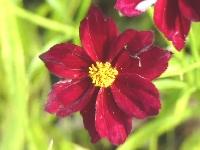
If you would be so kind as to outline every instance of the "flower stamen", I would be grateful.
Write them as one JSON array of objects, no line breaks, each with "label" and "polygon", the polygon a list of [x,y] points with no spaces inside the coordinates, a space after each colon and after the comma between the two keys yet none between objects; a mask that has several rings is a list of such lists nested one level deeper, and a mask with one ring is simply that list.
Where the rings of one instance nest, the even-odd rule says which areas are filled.
[{"label": "flower stamen", "polygon": [[115,81],[116,77],[118,74],[118,72],[116,68],[113,68],[109,62],[104,63],[100,62],[96,62],[95,66],[93,63],[89,68],[89,75],[92,80],[92,82],[95,86],[99,87],[103,87],[105,88],[111,86],[114,81]]}]

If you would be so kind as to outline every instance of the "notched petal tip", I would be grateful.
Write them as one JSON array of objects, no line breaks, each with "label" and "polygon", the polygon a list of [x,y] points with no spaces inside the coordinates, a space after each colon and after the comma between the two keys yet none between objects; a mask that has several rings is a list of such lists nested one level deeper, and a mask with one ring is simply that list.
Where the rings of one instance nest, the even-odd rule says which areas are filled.
[{"label": "notched petal tip", "polygon": [[40,60],[41,59],[44,63],[48,62],[48,52],[48,51],[41,54],[38,56]]},{"label": "notched petal tip", "polygon": [[47,102],[44,107],[44,110],[49,113],[54,114],[56,111],[57,113],[58,107],[59,109],[59,104],[55,101],[50,101],[52,102]]},{"label": "notched petal tip", "polygon": [[44,57],[44,53],[43,53],[38,56],[43,62]]},{"label": "notched petal tip", "polygon": [[62,105],[57,99],[56,101],[56,96],[54,92],[51,91],[48,95],[48,99],[46,105],[45,103],[44,109],[45,111],[51,114],[56,114],[59,110]]},{"label": "notched petal tip", "polygon": [[66,45],[67,46],[71,44],[65,43],[61,43],[59,44],[55,44],[54,46],[50,47],[48,51],[44,52],[38,56],[43,62],[49,61],[49,59],[54,58],[52,57],[56,57],[50,53],[53,51],[58,50],[58,52],[60,48],[59,47]]},{"label": "notched petal tip", "polygon": [[54,85],[51,91],[48,96],[48,100],[45,106],[45,111],[50,112],[48,113],[53,113],[60,117],[64,117],[70,115],[75,112],[82,110],[89,102],[93,93],[95,89],[96,88],[92,87],[87,78],[76,81],[70,82],[59,82],[55,84]]},{"label": "notched petal tip", "polygon": [[185,40],[185,36],[184,38],[180,36],[174,35],[172,39],[172,42],[174,46],[176,49],[176,50],[181,51],[185,46],[186,41]]}]

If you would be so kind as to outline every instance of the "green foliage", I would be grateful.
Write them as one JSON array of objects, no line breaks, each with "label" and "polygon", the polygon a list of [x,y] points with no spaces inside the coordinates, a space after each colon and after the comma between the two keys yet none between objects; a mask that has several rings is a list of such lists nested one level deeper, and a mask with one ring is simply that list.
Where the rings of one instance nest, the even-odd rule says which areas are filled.
[{"label": "green foliage", "polygon": [[[5,150],[21,150],[25,149],[32,150],[61,150],[110,149],[114,148],[107,141],[103,140],[97,144],[91,144],[89,136],[83,127],[81,117],[77,114],[66,119],[59,119],[44,112],[43,106],[51,85],[49,74],[40,60],[39,61],[38,55],[53,45],[57,43],[68,41],[72,41],[77,44],[80,44],[78,34],[79,23],[85,15],[91,3],[91,0],[48,0],[34,4],[32,0],[26,5],[20,0],[0,0],[0,76],[0,137],[0,149]],[[174,54],[168,69],[155,83],[161,92],[162,102],[163,106],[160,115],[141,122],[135,121],[134,130],[125,143],[117,148],[120,150],[132,150],[141,148],[154,150],[159,149],[168,149],[175,148],[178,136],[175,131],[180,127],[191,120],[199,120],[200,110],[200,79],[200,44],[199,40],[200,30],[200,23],[194,23],[188,38],[188,43],[186,49],[180,52],[175,51],[172,45],[163,38],[161,34],[156,34],[156,37],[160,37],[158,43],[163,43],[167,45],[167,49],[172,50]],[[199,128],[195,129],[199,132],[192,132],[185,138],[181,142],[180,150],[196,149],[200,149],[200,137]],[[129,21],[128,27],[135,27],[141,22],[142,26],[139,28],[153,27],[153,22],[148,20],[152,17],[152,10],[138,22]],[[121,17],[116,17],[116,22],[120,22],[120,28],[126,28],[126,23]],[[168,138],[163,140],[163,136]],[[149,22],[144,24],[147,19]],[[191,127],[187,126],[186,129]]]},{"label": "green foliage", "polygon": [[181,146],[181,150],[189,150],[187,149],[194,150],[198,150],[200,146],[200,131],[198,130],[191,134],[189,137],[188,136],[182,145]]}]

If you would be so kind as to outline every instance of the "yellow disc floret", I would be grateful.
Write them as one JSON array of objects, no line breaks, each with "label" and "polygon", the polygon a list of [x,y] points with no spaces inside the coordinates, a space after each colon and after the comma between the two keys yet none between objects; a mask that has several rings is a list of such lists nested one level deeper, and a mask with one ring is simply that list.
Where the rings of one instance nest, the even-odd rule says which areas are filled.
[{"label": "yellow disc floret", "polygon": [[92,81],[93,84],[98,87],[103,87],[105,88],[111,86],[113,82],[114,82],[117,75],[118,75],[118,72],[115,67],[114,69],[109,62],[104,63],[100,62],[96,62],[95,66],[93,63],[89,69],[89,76],[91,77]]}]

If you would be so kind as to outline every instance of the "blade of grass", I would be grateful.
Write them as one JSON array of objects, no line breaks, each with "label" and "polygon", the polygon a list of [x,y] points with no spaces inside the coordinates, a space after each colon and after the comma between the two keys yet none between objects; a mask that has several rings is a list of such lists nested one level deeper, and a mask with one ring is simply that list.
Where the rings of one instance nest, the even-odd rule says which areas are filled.
[{"label": "blade of grass", "polygon": [[[191,45],[189,45],[191,48],[191,52],[193,57],[196,62],[198,62],[200,58],[200,46],[199,42],[198,37],[200,33],[200,29],[199,24],[192,24],[192,27],[190,31],[189,38],[189,44]],[[198,70],[197,69],[194,73],[194,76],[195,84],[197,84],[199,88],[200,86],[200,80],[199,82],[200,71]]]},{"label": "blade of grass", "polygon": [[161,90],[176,89],[182,89],[186,87],[188,85],[184,82],[179,80],[171,79],[161,79],[154,81],[155,84],[158,89]]},{"label": "blade of grass", "polygon": [[162,76],[161,74],[161,78],[171,77],[176,76],[181,76],[185,74],[194,70],[195,69],[199,69],[200,67],[200,61],[197,62],[187,65],[188,66],[184,68],[180,68],[177,70],[172,70],[168,69],[165,73],[164,72]]},{"label": "blade of grass", "polygon": [[2,0],[0,5],[1,15],[1,35],[2,39],[1,43],[2,47],[2,60],[3,64],[1,64],[5,71],[6,88],[7,94],[8,106],[9,110],[5,110],[6,118],[2,126],[2,131],[3,135],[0,147],[6,150],[19,150],[23,149],[24,140],[25,136],[25,132],[27,125],[28,118],[27,115],[27,110],[28,88],[28,83],[25,70],[23,47],[21,44],[16,17],[9,6],[9,1]]},{"label": "blade of grass", "polygon": [[78,11],[78,14],[75,20],[76,24],[80,24],[79,23],[85,16],[91,4],[91,0],[83,0],[83,1]]},{"label": "blade of grass", "polygon": [[150,140],[150,143],[149,150],[157,150],[158,148],[158,143],[157,145],[158,139],[158,137],[156,136],[152,136]]},{"label": "blade of grass", "polygon": [[61,32],[72,38],[78,36],[78,30],[72,26],[70,25],[63,24],[49,19],[43,17],[35,14],[31,12],[21,8],[12,4],[10,4],[11,9],[13,10],[16,15],[17,16],[31,22],[47,29],[52,30],[59,32]]}]

